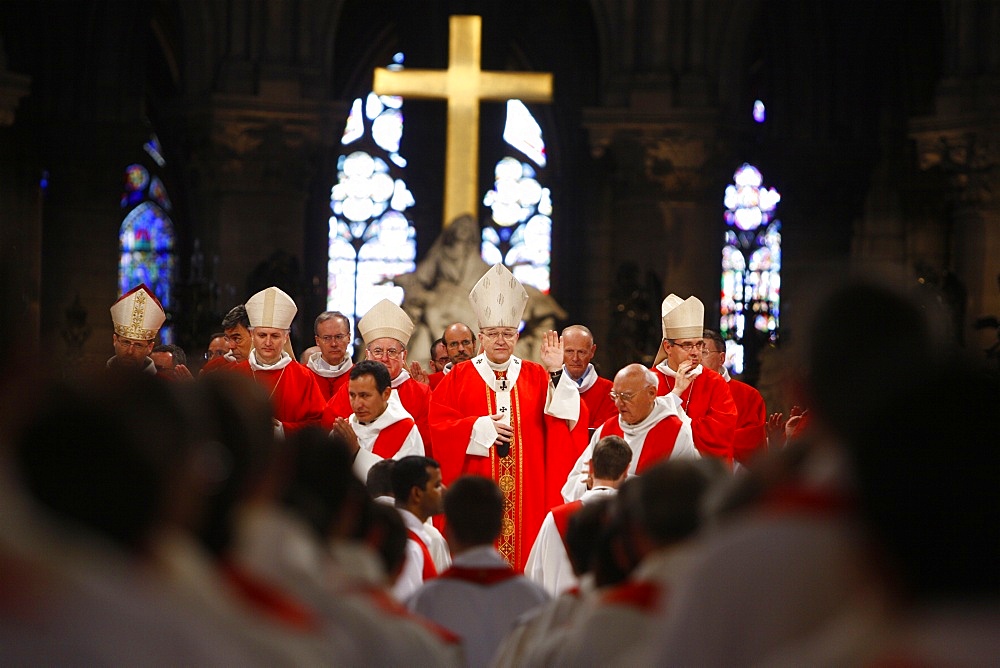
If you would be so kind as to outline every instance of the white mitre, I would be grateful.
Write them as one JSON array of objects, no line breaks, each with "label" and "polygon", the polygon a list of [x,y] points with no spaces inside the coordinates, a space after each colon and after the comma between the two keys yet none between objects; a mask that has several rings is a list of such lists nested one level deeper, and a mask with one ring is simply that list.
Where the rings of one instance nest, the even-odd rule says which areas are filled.
[{"label": "white mitre", "polygon": [[661,318],[678,306],[683,303],[684,300],[672,293],[665,297],[661,304]]},{"label": "white mitre", "polygon": [[297,312],[296,304],[289,295],[273,285],[255,294],[246,302],[245,306],[251,327],[264,327],[288,330]]},{"label": "white mitre", "polygon": [[499,263],[491,267],[480,279],[470,292],[469,299],[478,321],[479,328],[490,327],[506,327],[519,328],[529,296],[523,286],[505,266]]},{"label": "white mitre", "polygon": [[414,325],[411,320],[401,308],[389,299],[383,299],[370,309],[358,324],[358,330],[366,345],[377,339],[386,337],[398,340],[402,345],[406,346],[414,329]]},{"label": "white mitre", "polygon": [[163,307],[150,289],[144,284],[140,284],[125,294],[114,303],[110,309],[116,335],[131,339],[148,341],[155,338],[166,317]]},{"label": "white mitre", "polygon": [[676,305],[662,315],[662,323],[663,335],[665,339],[675,339],[702,338],[704,327],[704,304],[697,298],[692,296]]}]

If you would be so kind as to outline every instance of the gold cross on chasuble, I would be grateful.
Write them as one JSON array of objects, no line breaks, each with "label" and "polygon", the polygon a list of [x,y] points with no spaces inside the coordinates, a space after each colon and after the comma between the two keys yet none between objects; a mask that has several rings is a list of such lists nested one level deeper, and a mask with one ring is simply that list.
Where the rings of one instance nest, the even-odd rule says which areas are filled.
[{"label": "gold cross on chasuble", "polygon": [[443,226],[447,226],[460,216],[467,214],[479,221],[478,165],[479,105],[480,100],[504,101],[515,98],[527,102],[550,102],[552,97],[552,73],[505,72],[485,71],[480,70],[481,48],[481,16],[451,16],[449,23],[449,61],[447,70],[405,69],[399,71],[377,68],[374,73],[373,90],[380,95],[393,95],[417,99],[446,99],[448,106]]}]

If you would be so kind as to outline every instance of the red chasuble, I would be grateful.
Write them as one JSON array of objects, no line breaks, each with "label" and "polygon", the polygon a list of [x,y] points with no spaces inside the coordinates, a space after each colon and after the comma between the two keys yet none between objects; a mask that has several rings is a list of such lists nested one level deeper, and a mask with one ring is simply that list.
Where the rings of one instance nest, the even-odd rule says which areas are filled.
[{"label": "red chasuble", "polygon": [[738,417],[733,444],[734,458],[742,464],[748,465],[757,453],[766,448],[766,412],[764,399],[756,389],[746,383],[733,379],[727,383],[738,412]]},{"label": "red chasuble", "polygon": [[582,419],[571,433],[565,420],[543,415],[550,376],[540,364],[522,360],[520,373],[511,393],[511,422],[514,432],[509,454],[502,458],[497,457],[496,448],[490,448],[489,456],[466,455],[474,423],[478,417],[496,414],[496,393],[486,385],[472,363],[463,363],[454,367],[433,392],[429,412],[431,434],[434,441],[434,456],[440,463],[444,484],[450,484],[461,475],[474,474],[492,478],[504,493],[505,507],[502,532],[496,548],[509,564],[521,573],[545,515],[550,507],[561,503],[560,489],[568,472],[586,445],[587,427]]},{"label": "red chasuble", "polygon": [[432,391],[433,391],[443,378],[446,374],[442,371],[438,371],[428,376],[428,384]]},{"label": "red chasuble", "polygon": [[328,377],[320,375],[311,370],[314,376],[317,384],[325,401],[329,401],[340,389],[341,387],[346,386],[349,380],[350,372],[346,372],[336,377]]},{"label": "red chasuble", "polygon": [[[721,375],[703,366],[701,374],[694,378],[689,386],[681,396],[682,406],[691,420],[692,433],[695,446],[701,455],[717,457],[731,463],[733,458],[733,440],[737,418],[737,410],[726,381]],[[659,379],[658,396],[669,394],[676,381],[658,369],[653,368]]]},{"label": "red chasuble", "polygon": [[248,359],[234,366],[234,370],[252,378],[269,394],[275,413],[275,418],[281,422],[286,436],[304,427],[319,424],[323,414],[323,407],[325,403],[311,371],[294,360],[281,369],[271,370],[255,370],[251,368]]},{"label": "red chasuble", "polygon": [[[433,458],[428,421],[428,406],[431,393],[429,386],[418,382],[408,377],[405,381],[394,387],[401,403],[413,419],[422,438],[426,455]],[[337,417],[348,419],[353,412],[350,403],[346,382],[327,403],[322,412],[322,426],[326,429],[332,429],[334,421]]]},{"label": "red chasuble", "polygon": [[613,381],[599,377],[591,388],[581,394],[581,398],[587,406],[589,413],[589,427],[596,428],[605,422],[608,418],[617,416],[618,412],[614,402],[609,395],[613,387]]}]

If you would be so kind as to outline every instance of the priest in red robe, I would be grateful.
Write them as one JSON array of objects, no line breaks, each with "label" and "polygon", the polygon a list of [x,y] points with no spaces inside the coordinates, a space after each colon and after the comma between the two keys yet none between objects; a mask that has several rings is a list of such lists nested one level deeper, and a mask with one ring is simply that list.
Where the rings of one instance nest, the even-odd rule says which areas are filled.
[{"label": "priest in red robe", "polygon": [[700,365],[703,348],[704,305],[694,296],[684,300],[671,293],[664,301],[661,309],[663,338],[657,364],[653,369],[659,380],[657,394],[665,397],[690,419],[695,445],[701,455],[719,458],[731,465],[733,460],[733,441],[737,417],[737,410],[726,382],[719,374]]},{"label": "priest in red robe", "polygon": [[252,377],[268,394],[274,409],[276,435],[285,436],[307,426],[319,424],[325,402],[311,372],[292,358],[286,350],[291,324],[298,309],[291,297],[273,285],[256,294],[246,302],[246,311],[250,322],[253,347],[246,359],[235,366],[234,371]]},{"label": "priest in red robe", "polygon": [[619,415],[615,405],[609,394],[612,389],[612,381],[599,375],[591,362],[597,350],[591,331],[583,325],[572,325],[561,331],[564,344],[564,370],[577,385],[583,402],[587,407],[589,415],[588,427],[597,428],[608,419]]},{"label": "priest in red robe", "polygon": [[732,378],[724,365],[726,354],[725,343],[720,334],[713,330],[705,329],[703,335],[705,346],[702,356],[702,364],[720,374],[726,381],[737,409],[738,418],[734,434],[733,447],[735,461],[740,465],[749,466],[751,461],[766,450],[767,442],[766,424],[767,420],[765,402],[759,391],[750,385]]},{"label": "priest in red robe", "polygon": [[325,400],[329,401],[341,387],[347,384],[353,363],[347,352],[351,342],[351,324],[346,315],[337,311],[325,311],[318,316],[314,322],[314,339],[319,351],[312,353],[306,361],[306,365],[315,375],[317,384]]},{"label": "priest in red robe", "polygon": [[[365,344],[365,359],[381,362],[388,369],[392,388],[396,393],[402,406],[413,419],[421,435],[427,456],[432,456],[430,433],[427,424],[427,417],[430,388],[426,383],[418,382],[411,377],[406,365],[407,345],[414,328],[412,321],[401,308],[388,299],[383,299],[368,311],[358,324],[358,329]],[[347,387],[343,385],[327,403],[323,413],[322,424],[327,429],[332,429],[336,418],[347,419],[353,413]]]},{"label": "priest in red robe", "polygon": [[577,386],[562,370],[563,344],[556,332],[547,332],[541,344],[542,365],[513,356],[521,318],[528,299],[526,291],[506,267],[497,264],[487,271],[470,293],[470,301],[477,316],[482,353],[467,363],[458,364],[444,378],[432,394],[429,418],[436,459],[440,462],[445,485],[463,475],[472,474],[492,478],[502,490],[505,498],[503,526],[496,548],[512,567],[522,571],[529,551],[549,507],[561,503],[558,490],[574,460],[583,448],[587,433]]}]

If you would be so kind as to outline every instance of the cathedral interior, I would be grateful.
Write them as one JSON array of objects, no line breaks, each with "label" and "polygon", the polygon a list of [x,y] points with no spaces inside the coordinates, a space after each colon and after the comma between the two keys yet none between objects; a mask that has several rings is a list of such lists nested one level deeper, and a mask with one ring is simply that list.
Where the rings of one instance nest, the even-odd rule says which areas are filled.
[{"label": "cathedral interior", "polygon": [[[26,360],[64,368],[100,364],[112,353],[109,307],[122,292],[124,223],[141,202],[156,202],[172,224],[169,242],[170,336],[192,355],[200,355],[225,312],[265,286],[278,285],[299,304],[293,334],[296,351],[312,344],[311,320],[329,305],[332,191],[343,171],[345,128],[355,100],[367,99],[375,70],[405,58],[404,68],[447,68],[450,15],[482,16],[482,70],[552,73],[552,101],[529,105],[544,138],[545,166],[538,170],[551,210],[549,293],[567,314],[557,324],[586,323],[595,333],[602,376],[653,353],[659,339],[659,301],[669,293],[702,298],[710,327],[726,298],[719,282],[728,208],[723,197],[740,166],[749,162],[781,197],[780,326],[764,337],[746,333],[749,378],[765,382],[764,350],[794,343],[796,324],[831,277],[855,271],[884,273],[908,287],[931,291],[949,309],[959,345],[995,361],[1000,288],[1000,7],[996,0],[921,0],[847,3],[828,0],[554,0],[549,1],[371,0],[3,0],[0,7],[0,311]],[[404,212],[418,266],[442,231],[447,116],[443,100],[406,100],[406,132],[398,139],[412,204]],[[478,191],[490,192],[498,160],[511,151],[502,138],[505,105],[483,101],[480,112]],[[401,164],[382,161],[394,178],[404,178]],[[476,217],[487,221],[491,210],[482,202]]]}]

